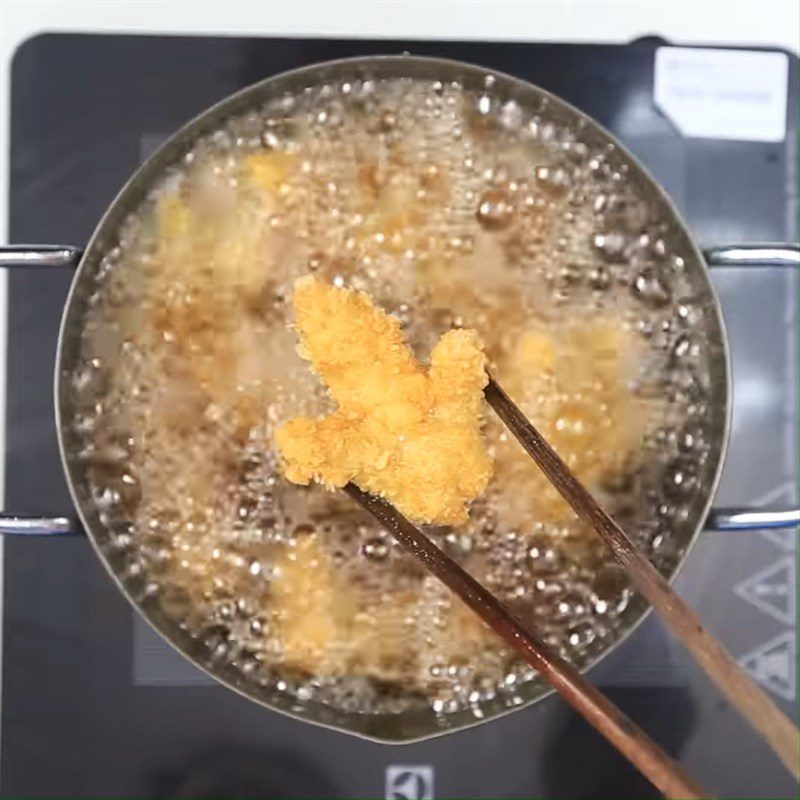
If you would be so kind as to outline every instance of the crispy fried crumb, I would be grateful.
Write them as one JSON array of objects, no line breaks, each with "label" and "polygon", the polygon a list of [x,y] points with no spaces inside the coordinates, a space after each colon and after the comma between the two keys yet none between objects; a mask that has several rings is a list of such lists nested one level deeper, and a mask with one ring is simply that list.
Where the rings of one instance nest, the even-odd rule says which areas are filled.
[{"label": "crispy fried crumb", "polygon": [[327,385],[339,408],[332,415],[318,419],[298,416],[276,431],[276,441],[288,480],[304,485],[314,480],[331,487],[342,487],[350,480],[369,492],[385,497],[410,518],[427,523],[458,524],[467,519],[467,504],[485,489],[491,473],[491,463],[481,432],[482,391],[487,381],[482,346],[474,330],[453,330],[443,335],[432,352],[429,370],[417,362],[403,338],[398,321],[378,308],[365,293],[332,287],[308,276],[295,282],[294,303],[300,340],[298,350]]}]

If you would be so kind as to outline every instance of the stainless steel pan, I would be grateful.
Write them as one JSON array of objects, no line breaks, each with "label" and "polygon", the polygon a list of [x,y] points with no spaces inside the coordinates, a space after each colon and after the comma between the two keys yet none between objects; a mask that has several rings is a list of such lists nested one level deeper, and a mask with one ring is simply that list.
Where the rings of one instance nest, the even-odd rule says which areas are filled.
[{"label": "stainless steel pan", "polygon": [[[0,520],[0,532],[7,534],[50,535],[84,532],[116,583],[132,604],[176,650],[222,683],[261,704],[305,720],[385,742],[415,741],[477,723],[475,715],[465,712],[441,718],[430,712],[364,715],[335,710],[313,701],[301,702],[254,682],[231,666],[214,660],[208,646],[185,633],[144,591],[136,577],[125,573],[91,497],[84,465],[76,458],[76,442],[68,421],[74,416],[68,379],[76,366],[86,303],[104,255],[115,245],[122,220],[137,208],[147,193],[199,138],[216,130],[230,117],[263,105],[266,100],[322,82],[405,76],[459,82],[469,90],[483,87],[487,72],[476,66],[434,59],[410,57],[370,57],[321,64],[276,76],[246,89],[216,105],[179,130],[132,176],[104,215],[85,250],[68,246],[8,247],[0,250],[0,267],[34,269],[75,269],[75,274],[63,316],[55,369],[55,414],[63,466],[77,513],[74,517],[53,518],[4,514]],[[656,211],[663,222],[669,248],[684,259],[686,272],[694,293],[711,313],[703,314],[704,335],[712,355],[709,366],[706,428],[711,439],[710,451],[698,477],[699,488],[687,505],[683,520],[674,524],[670,533],[679,556],[666,574],[671,580],[702,528],[728,531],[798,525],[798,509],[713,509],[712,504],[728,440],[731,389],[728,350],[720,309],[709,276],[709,267],[721,265],[751,269],[759,266],[797,267],[800,260],[797,245],[730,247],[702,254],[663,191],[623,147],[608,132],[577,110],[543,90],[512,77],[494,74],[493,91],[503,100],[513,99],[524,109],[546,109],[546,115],[556,123],[580,131],[581,140],[594,147],[613,148],[634,187]],[[629,605],[618,633],[601,654],[581,667],[588,668],[623,640],[643,620],[648,608],[638,600]],[[541,682],[534,680],[519,689],[523,708],[549,693]],[[484,704],[482,720],[489,720],[510,710],[498,700]]]}]

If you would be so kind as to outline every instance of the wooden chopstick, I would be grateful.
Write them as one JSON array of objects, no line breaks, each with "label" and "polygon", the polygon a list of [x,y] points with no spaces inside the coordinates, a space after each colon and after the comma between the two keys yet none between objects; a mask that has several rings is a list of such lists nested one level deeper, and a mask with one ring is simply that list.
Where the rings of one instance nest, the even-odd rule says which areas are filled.
[{"label": "wooden chopstick", "polygon": [[722,645],[708,633],[693,610],[676,594],[668,583],[573,474],[558,455],[491,376],[484,392],[487,401],[579,517],[591,525],[598,533],[641,592],[662,617],[676,636],[681,640],[701,667],[728,699],[769,744],[796,780],[800,779],[800,735],[796,726],[777,707],[768,695],[751,680]]},{"label": "wooden chopstick", "polygon": [[493,594],[471,576],[392,506],[383,500],[365,492],[349,482],[343,490],[379,521],[383,527],[424,564],[426,568],[454,592],[518,653],[578,712],[619,750],[668,798],[699,798],[704,796],[699,788],[662,749],[600,692],[584,680],[578,671],[517,620]]}]

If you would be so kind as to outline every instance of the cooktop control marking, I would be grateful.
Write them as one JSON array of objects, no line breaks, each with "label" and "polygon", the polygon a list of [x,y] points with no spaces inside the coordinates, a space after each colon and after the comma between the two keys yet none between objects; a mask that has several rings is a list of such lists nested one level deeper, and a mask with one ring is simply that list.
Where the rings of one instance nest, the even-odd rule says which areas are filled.
[{"label": "cooktop control marking", "polygon": [[386,790],[385,794],[386,800],[433,800],[434,780],[434,768],[429,765],[389,765],[386,769]]},{"label": "cooktop control marking", "polygon": [[775,694],[790,702],[795,700],[797,685],[797,639],[795,631],[789,629],[739,658],[739,663],[753,678]]},{"label": "cooktop control marking", "polygon": [[760,570],[738,584],[734,588],[735,594],[753,606],[786,625],[794,626],[797,618],[797,569],[794,556],[787,555],[767,567]]}]

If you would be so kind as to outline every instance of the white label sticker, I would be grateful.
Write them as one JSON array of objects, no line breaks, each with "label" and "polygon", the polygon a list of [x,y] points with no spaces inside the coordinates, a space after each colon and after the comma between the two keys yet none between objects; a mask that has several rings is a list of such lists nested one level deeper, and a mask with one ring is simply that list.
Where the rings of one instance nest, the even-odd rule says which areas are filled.
[{"label": "white label sticker", "polygon": [[661,47],[655,53],[654,96],[656,105],[668,116],[683,135],[690,137],[771,142],[780,142],[785,138],[788,82],[788,58],[785,53],[694,48]]}]

